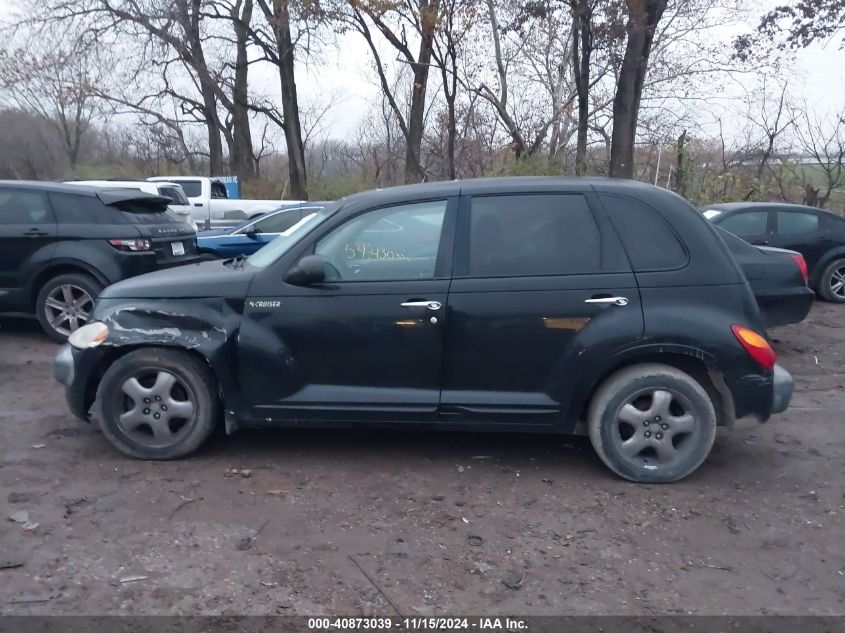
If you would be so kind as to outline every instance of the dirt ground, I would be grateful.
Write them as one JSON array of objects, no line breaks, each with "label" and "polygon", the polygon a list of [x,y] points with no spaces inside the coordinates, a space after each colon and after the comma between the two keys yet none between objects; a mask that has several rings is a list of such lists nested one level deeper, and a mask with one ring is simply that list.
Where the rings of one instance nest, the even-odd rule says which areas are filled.
[{"label": "dirt ground", "polygon": [[[62,390],[50,375],[55,347],[28,320],[0,319],[0,562],[23,566],[0,570],[0,614],[90,614],[422,614],[845,614],[845,308],[818,303],[805,323],[772,331],[781,360],[797,379],[792,409],[764,425],[719,433],[712,455],[695,476],[669,486],[640,486],[621,481],[606,471],[586,441],[544,437],[442,433],[287,431],[244,432],[214,442],[193,459],[167,463],[132,461],[115,452],[95,427],[78,422],[67,413]],[[18,512],[27,512],[29,525],[6,520]],[[251,470],[250,476],[226,476],[232,468]]]}]

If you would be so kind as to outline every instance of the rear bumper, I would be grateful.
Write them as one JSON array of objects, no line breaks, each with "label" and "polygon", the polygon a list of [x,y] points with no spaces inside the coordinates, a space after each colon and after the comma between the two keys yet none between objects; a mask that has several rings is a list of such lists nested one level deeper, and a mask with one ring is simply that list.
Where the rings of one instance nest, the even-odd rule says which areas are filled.
[{"label": "rear bumper", "polygon": [[771,413],[776,414],[784,412],[790,404],[794,388],[794,382],[790,373],[780,365],[775,365],[773,377],[773,387],[772,406]]},{"label": "rear bumper", "polygon": [[763,293],[755,295],[767,328],[775,327],[802,322],[812,309],[815,293],[807,286],[778,292]]}]

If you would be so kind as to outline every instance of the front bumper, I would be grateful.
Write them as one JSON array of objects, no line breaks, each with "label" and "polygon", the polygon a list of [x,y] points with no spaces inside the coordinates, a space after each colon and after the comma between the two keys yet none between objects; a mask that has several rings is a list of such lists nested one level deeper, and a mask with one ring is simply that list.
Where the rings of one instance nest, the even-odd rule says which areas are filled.
[{"label": "front bumper", "polygon": [[89,421],[89,410],[93,399],[88,391],[91,376],[103,354],[98,348],[82,350],[76,349],[66,343],[59,350],[54,360],[53,367],[53,373],[55,380],[64,385],[67,404],[72,414],[80,420]]},{"label": "front bumper", "polygon": [[789,406],[792,396],[794,388],[794,382],[790,373],[780,365],[775,365],[774,369],[773,384],[772,407],[771,414],[783,413]]}]

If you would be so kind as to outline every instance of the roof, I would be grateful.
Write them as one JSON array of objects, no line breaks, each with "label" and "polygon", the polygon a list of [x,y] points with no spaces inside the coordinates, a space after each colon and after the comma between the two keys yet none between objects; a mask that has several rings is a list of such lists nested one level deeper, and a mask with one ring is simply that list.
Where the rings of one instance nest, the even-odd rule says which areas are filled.
[{"label": "roof", "polygon": [[596,177],[561,177],[530,176],[526,177],[500,177],[431,182],[376,189],[350,195],[345,200],[351,203],[377,201],[381,199],[406,199],[478,193],[548,191],[562,190],[587,192],[592,191],[628,193],[635,191],[653,194],[657,192],[674,195],[667,190],[637,181]]},{"label": "roof", "polygon": [[112,188],[44,181],[2,180],[0,184],[0,188],[12,188],[78,195],[82,196],[97,197],[106,205],[111,205],[129,201],[170,204],[170,200],[168,198],[144,192],[139,189],[117,187]]},{"label": "roof", "polygon": [[778,201],[763,202],[753,201],[745,202],[734,202],[710,204],[705,204],[701,205],[701,209],[706,210],[711,209],[725,211],[749,210],[778,208],[779,209],[786,209],[801,210],[815,212],[831,213],[831,212],[811,206]]}]

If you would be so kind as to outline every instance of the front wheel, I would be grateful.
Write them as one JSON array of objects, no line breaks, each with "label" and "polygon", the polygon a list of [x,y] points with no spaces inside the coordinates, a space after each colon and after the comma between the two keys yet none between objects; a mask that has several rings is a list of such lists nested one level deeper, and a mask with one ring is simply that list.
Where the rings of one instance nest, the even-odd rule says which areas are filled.
[{"label": "front wheel", "polygon": [[845,258],[835,260],[828,265],[820,276],[818,290],[822,298],[828,301],[838,303],[845,303]]},{"label": "front wheel", "polygon": [[78,273],[70,273],[56,276],[45,283],[39,291],[36,301],[36,315],[44,331],[49,337],[58,342],[64,342],[71,333],[88,322],[94,302],[102,290],[102,285],[89,275]]},{"label": "front wheel", "polygon": [[649,363],[630,367],[619,371],[604,382],[593,397],[588,414],[588,430],[592,445],[603,462],[620,477],[639,483],[668,483],[682,479],[697,469],[707,457],[715,439],[717,420],[713,403],[701,384],[683,371],[667,365]]},{"label": "front wheel", "polygon": [[208,366],[203,360],[183,351],[159,348],[144,348],[129,353],[115,361],[104,374],[98,390],[99,413],[98,420],[105,435],[113,445],[126,455],[144,460],[163,460],[179,458],[193,452],[202,445],[214,429],[220,410],[216,379]]}]

